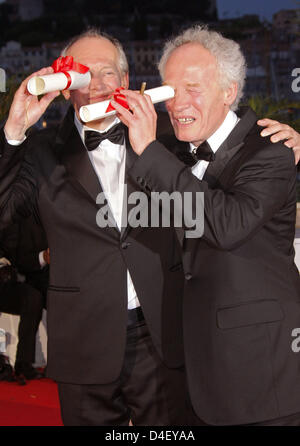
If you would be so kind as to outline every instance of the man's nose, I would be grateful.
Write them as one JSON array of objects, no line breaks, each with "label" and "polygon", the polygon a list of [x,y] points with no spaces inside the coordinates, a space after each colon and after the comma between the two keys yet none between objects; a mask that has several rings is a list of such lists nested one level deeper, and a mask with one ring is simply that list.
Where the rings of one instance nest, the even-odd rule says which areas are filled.
[{"label": "man's nose", "polygon": [[91,71],[91,77],[90,88],[105,89],[106,89],[105,83],[104,80],[104,76],[99,72],[95,71]]},{"label": "man's nose", "polygon": [[179,111],[184,110],[189,104],[189,100],[188,96],[184,90],[185,89],[177,89],[176,88],[174,97],[170,100],[169,106],[171,108],[174,110]]}]

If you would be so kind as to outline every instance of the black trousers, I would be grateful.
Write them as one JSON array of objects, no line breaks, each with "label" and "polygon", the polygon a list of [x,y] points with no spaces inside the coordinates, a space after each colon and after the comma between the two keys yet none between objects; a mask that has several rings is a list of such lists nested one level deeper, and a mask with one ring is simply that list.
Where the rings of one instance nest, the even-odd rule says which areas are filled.
[{"label": "black trousers", "polygon": [[42,317],[43,303],[43,297],[40,292],[28,284],[27,283],[9,283],[1,285],[0,292],[0,312],[12,314],[21,316],[18,328],[18,341],[15,364],[16,363],[24,362],[32,364],[35,360],[35,354],[36,334]]},{"label": "black trousers", "polygon": [[[58,387],[61,407],[62,418],[64,425],[75,426],[128,426],[130,420],[135,426],[154,426],[187,425],[188,402],[184,369],[169,369],[163,364],[154,347],[148,330],[144,320],[127,329],[127,342],[123,368],[119,377],[115,382],[101,385],[80,385],[64,383],[58,383]],[[103,365],[105,368],[105,358],[103,358]],[[84,367],[84,363],[78,366]]]},{"label": "black trousers", "polygon": [[[251,427],[252,426],[256,427],[256,426],[260,427],[265,426],[300,426],[300,413],[296,413],[296,414],[289,415],[287,416],[269,420],[249,424],[239,425],[236,427],[243,426],[241,427],[247,426]],[[204,422],[204,421],[197,417],[197,416],[194,411],[194,416],[189,419],[193,421],[191,422],[191,426],[213,426]]]}]

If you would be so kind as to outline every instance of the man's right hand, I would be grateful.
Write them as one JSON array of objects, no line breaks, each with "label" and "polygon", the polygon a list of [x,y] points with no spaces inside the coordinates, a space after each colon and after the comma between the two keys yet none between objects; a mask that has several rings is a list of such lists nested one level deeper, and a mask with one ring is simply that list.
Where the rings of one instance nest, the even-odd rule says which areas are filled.
[{"label": "man's right hand", "polygon": [[7,140],[14,140],[23,141],[26,131],[39,120],[49,105],[60,93],[59,90],[45,94],[39,101],[38,97],[30,94],[27,89],[27,84],[30,78],[35,76],[51,74],[53,73],[53,67],[47,67],[36,72],[27,77],[21,84],[16,92],[10,109],[8,118],[4,128],[5,133]]}]

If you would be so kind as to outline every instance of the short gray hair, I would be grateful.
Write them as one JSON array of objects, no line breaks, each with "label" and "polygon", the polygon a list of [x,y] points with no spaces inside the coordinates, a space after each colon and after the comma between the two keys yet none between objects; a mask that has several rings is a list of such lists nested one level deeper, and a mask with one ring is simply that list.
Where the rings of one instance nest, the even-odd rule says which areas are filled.
[{"label": "short gray hair", "polygon": [[158,67],[162,80],[164,77],[164,72],[167,61],[173,51],[177,48],[188,43],[199,43],[211,53],[216,59],[218,69],[221,88],[225,89],[229,87],[231,83],[236,82],[238,86],[236,99],[231,106],[231,110],[236,110],[241,99],[242,98],[246,75],[246,61],[238,43],[223,36],[219,33],[208,29],[207,25],[196,25],[184,31],[176,37],[166,42],[164,47],[162,56],[158,65]]},{"label": "short gray hair", "polygon": [[94,38],[105,39],[109,41],[114,45],[118,52],[119,58],[118,62],[119,64],[120,71],[124,74],[128,73],[129,70],[127,58],[121,43],[117,39],[106,33],[101,31],[96,28],[90,28],[71,39],[64,48],[61,53],[61,56],[66,56],[67,52],[71,46],[80,40],[84,38]]}]

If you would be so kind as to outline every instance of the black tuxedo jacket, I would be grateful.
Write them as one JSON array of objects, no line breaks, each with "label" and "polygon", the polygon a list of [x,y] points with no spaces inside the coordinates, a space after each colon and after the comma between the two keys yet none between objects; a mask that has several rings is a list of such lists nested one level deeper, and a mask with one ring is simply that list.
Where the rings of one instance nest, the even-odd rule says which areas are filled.
[{"label": "black tuxedo jacket", "polygon": [[47,249],[48,248],[48,244],[45,232],[40,223],[31,215],[30,217],[20,221],[18,227],[18,238],[16,258],[17,266],[19,271],[24,274],[28,274],[42,271],[41,268],[39,258],[39,253]]},{"label": "black tuxedo jacket", "polygon": [[41,268],[39,257],[40,252],[45,250],[48,248],[48,244],[45,232],[40,222],[32,215],[28,218],[22,219],[18,225],[18,239],[16,255],[16,265],[19,272],[25,276],[26,282],[41,292],[44,298],[44,305],[46,308],[46,298],[49,281],[49,266],[46,265]]},{"label": "black tuxedo jacket", "polygon": [[[119,376],[124,356],[126,337],[127,315],[127,269],[129,270],[149,328],[155,347],[168,366],[173,367],[182,366],[181,314],[183,281],[182,264],[179,245],[175,232],[168,228],[124,228],[120,233],[116,227],[100,228],[96,222],[96,215],[102,205],[96,204],[96,199],[102,189],[74,123],[73,109],[69,110],[59,129],[48,129],[30,135],[21,147],[15,148],[7,145],[2,129],[0,145],[1,150],[0,169],[1,225],[5,226],[32,213],[38,215],[46,232],[51,258],[47,306],[48,354],[47,363],[47,374],[58,381],[88,384],[112,382]],[[134,160],[134,154],[127,141],[126,163],[128,169]],[[128,193],[141,190],[131,179],[127,183]]]},{"label": "black tuxedo jacket", "polygon": [[[204,235],[197,239],[187,238],[183,240],[183,259],[186,278],[183,311],[184,345],[189,388],[193,406],[198,416],[208,424],[222,425],[252,423],[300,412],[300,354],[292,350],[292,330],[300,325],[300,299],[299,276],[294,260],[293,242],[294,238],[296,205],[295,184],[296,177],[293,152],[281,144],[271,144],[269,139],[260,137],[255,114],[249,108],[232,132],[216,153],[216,160],[210,163],[202,181],[198,180],[185,165],[157,141],[148,146],[131,169],[131,175],[149,190],[156,191],[204,192]],[[181,143],[170,148],[175,152],[188,149],[188,145]]]},{"label": "black tuxedo jacket", "polygon": [[18,232],[18,226],[17,224],[13,224],[10,228],[1,229],[0,232],[0,258],[4,257],[10,261],[11,263],[15,265],[16,261],[17,254]]}]

